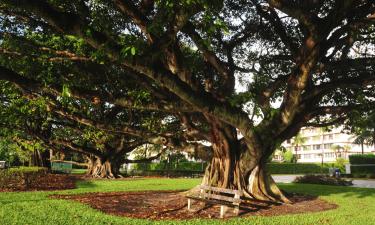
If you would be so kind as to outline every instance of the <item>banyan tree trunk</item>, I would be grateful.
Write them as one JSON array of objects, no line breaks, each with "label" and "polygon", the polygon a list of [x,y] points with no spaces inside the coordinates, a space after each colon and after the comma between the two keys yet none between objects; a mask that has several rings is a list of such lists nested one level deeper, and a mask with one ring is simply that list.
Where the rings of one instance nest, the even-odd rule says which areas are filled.
[{"label": "banyan tree trunk", "polygon": [[119,169],[121,165],[114,159],[108,159],[110,158],[105,159],[97,157],[90,157],[89,160],[88,165],[88,169],[86,174],[94,178],[107,178],[112,179],[121,177],[119,170]]},{"label": "banyan tree trunk", "polygon": [[50,168],[49,153],[48,151],[44,151],[42,152],[38,150],[34,150],[32,155],[31,156],[29,166],[45,167]]},{"label": "banyan tree trunk", "polygon": [[270,152],[259,149],[250,149],[240,145],[235,128],[213,121],[212,123],[212,139],[213,157],[209,165],[206,169],[202,183],[207,185],[225,188],[242,190],[246,197],[264,201],[284,203],[290,203],[290,202],[276,185],[271,176],[266,171],[265,164],[267,156],[262,153],[265,152]]}]

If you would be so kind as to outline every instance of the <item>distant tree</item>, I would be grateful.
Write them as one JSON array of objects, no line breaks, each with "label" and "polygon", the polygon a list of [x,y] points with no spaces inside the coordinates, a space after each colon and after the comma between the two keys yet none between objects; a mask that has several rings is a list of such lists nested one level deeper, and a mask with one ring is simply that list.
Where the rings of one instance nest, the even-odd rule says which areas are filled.
[{"label": "distant tree", "polygon": [[290,150],[285,151],[282,155],[284,163],[285,162],[291,163],[296,161],[296,157],[293,153],[293,151],[289,149]]},{"label": "distant tree", "polygon": [[372,109],[365,113],[362,113],[355,111],[349,116],[350,120],[348,124],[347,123],[347,128],[349,132],[354,134],[355,136],[353,143],[360,145],[361,145],[361,151],[363,155],[364,153],[364,145],[370,146],[374,146],[375,148],[375,114]]},{"label": "distant tree", "polygon": [[[54,100],[49,98],[38,97],[38,87],[34,91],[26,86],[20,86],[4,88],[2,94],[3,99],[0,111],[0,135],[2,143],[8,143],[7,147],[11,146],[15,155],[22,156],[23,161],[30,161],[33,166],[49,166],[50,150],[64,154],[72,152],[82,154],[87,159],[88,169],[88,175],[95,177],[108,178],[115,178],[119,176],[119,168],[123,163],[138,162],[146,162],[158,158],[161,154],[161,149],[153,155],[132,160],[125,156],[144,144],[161,146],[165,145],[172,146],[178,150],[183,150],[187,148],[191,151],[202,149],[198,145],[188,143],[179,137],[181,131],[173,119],[169,118],[169,122],[165,121],[163,115],[145,113],[136,115],[129,114],[127,110],[120,109],[104,104],[100,106],[80,100],[69,98],[63,94]],[[131,119],[129,124],[129,115]]]}]

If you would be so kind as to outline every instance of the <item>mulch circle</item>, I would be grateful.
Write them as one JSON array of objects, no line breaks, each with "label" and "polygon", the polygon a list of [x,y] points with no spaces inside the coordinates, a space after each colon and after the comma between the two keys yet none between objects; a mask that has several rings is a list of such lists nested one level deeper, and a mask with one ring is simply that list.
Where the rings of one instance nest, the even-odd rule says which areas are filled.
[{"label": "mulch circle", "polygon": [[[126,217],[159,220],[172,219],[172,220],[204,218],[219,218],[220,206],[216,205],[204,205],[204,203],[199,201],[193,201],[192,207],[192,211],[187,211],[187,200],[184,192],[170,191],[144,191],[140,192],[124,192],[102,193],[93,193],[78,195],[53,195],[50,197],[59,199],[72,200],[87,204],[96,209],[109,214]],[[252,204],[248,204],[240,209],[239,217],[254,216],[269,216],[323,211],[337,208],[337,205],[328,202],[312,196],[297,194],[289,194],[289,198],[294,204],[272,205],[260,202]],[[236,217],[231,208],[228,208],[225,218]]]},{"label": "mulch circle", "polygon": [[76,188],[76,184],[77,180],[82,179],[78,176],[76,176],[61,174],[46,174],[42,176],[38,176],[35,180],[33,180],[31,184],[27,186],[24,183],[20,184],[17,183],[13,184],[9,184],[7,188],[0,188],[0,192],[8,192],[31,191],[48,191],[59,190],[72,189]]}]

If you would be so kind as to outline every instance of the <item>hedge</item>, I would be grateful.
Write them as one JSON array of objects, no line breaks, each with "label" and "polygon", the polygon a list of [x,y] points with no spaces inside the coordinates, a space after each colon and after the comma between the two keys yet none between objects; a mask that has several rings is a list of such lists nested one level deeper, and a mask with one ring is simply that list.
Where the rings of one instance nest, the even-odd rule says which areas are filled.
[{"label": "hedge", "polygon": [[375,165],[369,165],[361,166],[361,164],[356,164],[359,166],[351,165],[351,173],[354,174],[375,174]]},{"label": "hedge", "polygon": [[352,154],[354,155],[349,155],[349,160],[350,164],[375,164],[375,155],[373,154]]},{"label": "hedge", "polygon": [[35,185],[35,182],[37,182],[37,177],[47,174],[48,170],[46,168],[34,167],[22,167],[18,168],[12,168],[8,169],[0,170],[0,189],[15,189],[19,190],[26,189]]},{"label": "hedge", "polygon": [[[267,166],[267,170],[272,174],[311,174],[324,173],[328,173],[328,167],[336,167],[332,164],[324,164],[323,167],[319,164],[313,163],[269,163]],[[203,170],[202,167],[202,163],[194,162],[183,162],[176,164],[167,164],[162,162],[160,163],[139,163],[133,165],[132,170],[143,171],[147,172],[149,171],[153,171],[156,173],[164,174],[164,171],[192,171],[196,172],[200,171],[203,172],[208,163],[203,163]]]},{"label": "hedge", "polygon": [[267,164],[267,171],[271,174],[311,174],[324,173],[328,173],[328,171],[329,167],[333,167],[333,164],[324,164],[323,167],[319,164],[311,163],[296,163],[298,164],[292,163],[271,163]]},{"label": "hedge", "polygon": [[172,164],[162,162],[160,163],[139,163],[133,164],[132,168],[133,170],[152,171],[174,170],[175,171],[204,171],[207,165],[207,163],[203,162],[204,163],[198,162],[183,162]]}]

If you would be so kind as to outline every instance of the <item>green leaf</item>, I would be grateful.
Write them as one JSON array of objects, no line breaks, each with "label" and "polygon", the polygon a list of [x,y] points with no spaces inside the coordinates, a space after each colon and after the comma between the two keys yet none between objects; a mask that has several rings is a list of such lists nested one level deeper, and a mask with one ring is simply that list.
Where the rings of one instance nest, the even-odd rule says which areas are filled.
[{"label": "green leaf", "polygon": [[133,47],[131,49],[131,54],[134,56],[136,53],[136,49],[137,48]]},{"label": "green leaf", "polygon": [[67,85],[63,85],[62,96],[63,97],[71,97],[71,93],[69,87]]}]

